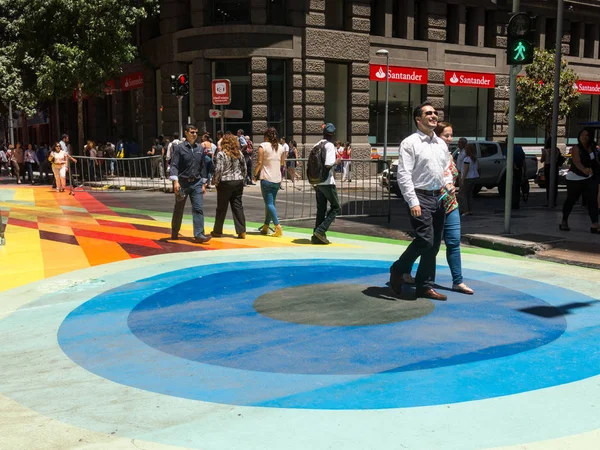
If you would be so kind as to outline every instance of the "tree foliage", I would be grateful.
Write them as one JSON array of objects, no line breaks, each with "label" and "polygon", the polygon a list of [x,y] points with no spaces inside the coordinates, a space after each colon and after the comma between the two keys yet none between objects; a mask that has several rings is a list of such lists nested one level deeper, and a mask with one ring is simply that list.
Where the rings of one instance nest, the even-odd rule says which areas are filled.
[{"label": "tree foliage", "polygon": [[19,108],[32,108],[37,100],[60,98],[71,94],[73,89],[81,84],[86,93],[96,93],[101,91],[107,81],[119,73],[121,64],[134,60],[136,52],[132,34],[138,21],[158,10],[158,0],[0,0],[0,101],[15,100]]},{"label": "tree foliage", "polygon": [[[517,93],[516,122],[526,127],[539,127],[544,129],[549,136],[552,124],[554,93],[555,53],[547,50],[535,49],[534,60],[532,64],[526,66],[526,75],[517,79]],[[561,63],[559,90],[559,119],[567,117],[576,106],[579,94],[576,87],[578,77],[574,71],[567,66],[567,62],[562,58]]]}]

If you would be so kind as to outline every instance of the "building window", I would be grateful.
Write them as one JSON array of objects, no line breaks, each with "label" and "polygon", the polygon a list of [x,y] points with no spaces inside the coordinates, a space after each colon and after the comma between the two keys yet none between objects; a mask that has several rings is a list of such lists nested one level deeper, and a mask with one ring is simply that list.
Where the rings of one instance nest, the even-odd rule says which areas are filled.
[{"label": "building window", "polygon": [[268,16],[268,23],[276,25],[287,25],[287,15],[286,0],[267,0]]},{"label": "building window", "polygon": [[427,40],[428,36],[427,30],[428,28],[428,22],[426,6],[419,1],[415,1],[414,6],[414,22],[413,20],[414,28],[414,40]]},{"label": "building window", "polygon": [[580,23],[571,23],[571,31],[570,46],[569,55],[577,57],[579,56],[581,40],[581,31],[582,31]]},{"label": "building window", "polygon": [[[388,145],[397,146],[404,138],[413,133],[415,129],[413,118],[413,111],[416,106],[421,103],[422,97],[422,85],[418,84],[398,83],[389,83],[389,101],[388,130]],[[369,117],[369,140],[370,144],[375,144],[382,145],[384,141],[385,99],[385,82],[371,81],[370,86]]]},{"label": "building window", "polygon": [[596,29],[597,25],[593,24],[586,24],[585,27],[584,55],[585,58],[594,58],[594,50],[595,42],[597,39],[596,33]]},{"label": "building window", "polygon": [[392,37],[400,38],[407,39],[408,28],[407,30],[408,21],[407,6],[396,0],[393,4],[393,20]]},{"label": "building window", "polygon": [[370,34],[376,36],[385,36],[385,4],[384,0],[374,0],[371,2],[370,29]]},{"label": "building window", "polygon": [[459,29],[460,21],[459,8],[463,8],[463,5],[449,4],[447,6],[447,16],[446,35],[446,39],[447,43],[454,44],[459,44]]},{"label": "building window", "polygon": [[349,104],[348,99],[348,65],[339,63],[326,62],[325,67],[325,122],[332,122],[336,127],[336,139],[343,141],[349,140],[348,115]]},{"label": "building window", "polygon": [[[225,131],[231,131],[235,133],[239,128],[244,129],[248,135],[251,129],[251,82],[249,60],[245,59],[239,60],[219,60],[213,62],[213,79],[229,79],[231,83],[231,104],[225,107],[225,109],[232,110],[240,110],[242,113],[242,119],[232,118],[228,118],[224,119]],[[220,129],[220,121],[214,120],[213,135]]]},{"label": "building window", "polygon": [[467,7],[466,10],[465,38],[465,45],[472,46],[478,46],[478,33],[477,12],[477,8],[471,7]]},{"label": "building window", "polygon": [[445,86],[445,119],[453,125],[453,130],[455,138],[465,137],[472,140],[481,139],[486,139],[487,133],[488,101],[488,89],[464,87]]},{"label": "building window", "polygon": [[325,14],[326,28],[330,29],[339,30],[343,30],[345,23],[345,2],[336,0],[325,0],[325,4],[326,10]]},{"label": "building window", "polygon": [[287,63],[285,60],[269,59],[267,66],[267,126],[275,128],[279,136],[287,136],[286,123],[286,112],[287,106],[286,91],[287,93],[286,85]]},{"label": "building window", "polygon": [[229,23],[233,22],[236,23],[246,23],[250,22],[250,0],[212,0],[211,4],[212,14],[212,24]]},{"label": "building window", "polygon": [[567,145],[573,145],[577,144],[577,137],[583,126],[579,124],[582,122],[596,121],[600,120],[599,108],[600,96],[596,95],[580,95],[578,99],[578,104],[572,111],[567,121]]},{"label": "building window", "polygon": [[551,18],[547,18],[546,21],[545,46],[546,50],[551,50],[555,49],[556,45],[556,27],[557,23],[556,19]]}]

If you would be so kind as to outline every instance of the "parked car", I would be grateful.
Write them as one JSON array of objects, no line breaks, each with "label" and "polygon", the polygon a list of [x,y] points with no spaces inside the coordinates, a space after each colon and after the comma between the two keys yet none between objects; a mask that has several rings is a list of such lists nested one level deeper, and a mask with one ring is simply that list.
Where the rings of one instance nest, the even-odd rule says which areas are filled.
[{"label": "parked car", "polygon": [[[498,186],[499,194],[503,196],[505,192],[506,176],[506,158],[502,150],[502,144],[492,141],[468,141],[476,146],[477,152],[479,171],[479,177],[475,186],[474,192],[477,193],[484,187],[491,189]],[[383,187],[391,189],[391,192],[400,197],[401,195],[399,187],[397,183],[397,170],[398,160],[394,160],[391,165],[389,175],[386,169],[382,174],[381,183]],[[526,156],[526,162],[527,178],[532,180],[535,179],[538,171],[538,161],[536,156]],[[452,156],[456,160],[459,150],[453,144],[450,148]]]},{"label": "parked car", "polygon": [[[538,171],[537,175],[535,179],[535,183],[541,188],[546,188],[546,181],[543,166]],[[568,168],[560,168],[558,175],[558,186],[566,186],[566,175],[568,171]]]}]

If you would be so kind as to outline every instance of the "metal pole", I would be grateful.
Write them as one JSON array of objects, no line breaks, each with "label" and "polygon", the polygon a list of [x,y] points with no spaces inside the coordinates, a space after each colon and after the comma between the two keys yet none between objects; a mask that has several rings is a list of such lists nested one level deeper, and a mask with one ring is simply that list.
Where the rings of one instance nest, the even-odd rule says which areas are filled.
[{"label": "metal pole", "polygon": [[177,96],[178,101],[178,105],[179,125],[179,131],[180,139],[184,138],[183,137],[182,110],[182,102],[183,96]]},{"label": "metal pole", "polygon": [[220,119],[221,127],[220,131],[225,132],[224,119],[224,107],[222,104],[220,107],[221,115]]},{"label": "metal pole", "polygon": [[557,182],[557,143],[558,137],[557,135],[558,125],[560,82],[561,63],[562,53],[561,44],[563,32],[563,23],[564,1],[558,0],[557,14],[556,37],[555,62],[554,85],[553,113],[551,135],[551,146],[550,179],[546,181],[549,183],[549,205],[552,209],[556,202],[556,191],[555,187]]},{"label": "metal pole", "polygon": [[[511,218],[512,196],[513,173],[514,159],[514,138],[515,126],[516,104],[516,83],[517,75],[521,69],[521,65],[511,66],[510,73],[510,80],[509,103],[508,131],[505,179],[506,179],[505,192],[505,206],[504,229],[505,235],[510,233]],[[513,13],[518,13],[520,8],[520,0],[513,0]]]},{"label": "metal pole", "polygon": [[9,119],[8,121],[9,129],[10,145],[14,145],[14,140],[13,121],[12,106],[13,100],[9,100]]},{"label": "metal pole", "polygon": [[385,97],[385,106],[384,129],[384,141],[383,160],[387,162],[387,154],[388,132],[388,122],[389,100],[389,52],[386,56],[386,74]]}]

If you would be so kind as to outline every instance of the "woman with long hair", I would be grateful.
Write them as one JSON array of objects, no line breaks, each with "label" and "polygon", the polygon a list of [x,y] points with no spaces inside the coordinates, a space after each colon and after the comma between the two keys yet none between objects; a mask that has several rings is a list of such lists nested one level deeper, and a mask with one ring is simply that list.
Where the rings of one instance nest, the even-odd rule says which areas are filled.
[{"label": "woman with long hair", "polygon": [[223,224],[230,204],[236,233],[239,239],[245,239],[246,235],[246,226],[242,200],[247,167],[244,156],[240,150],[240,145],[238,140],[233,134],[228,134],[223,137],[221,144],[221,151],[217,152],[215,158],[215,169],[213,177],[213,181],[217,190],[217,206],[214,227],[211,236],[217,238],[223,236]]},{"label": "woman with long hair", "polygon": [[[34,150],[32,144],[27,144],[27,148],[24,153],[24,161],[25,167],[27,171],[28,177],[29,182],[34,186],[33,170],[34,164],[40,166],[40,163]],[[40,171],[40,178],[41,176],[41,169]]]},{"label": "woman with long hair", "polygon": [[[446,215],[443,233],[443,236],[446,247],[446,258],[451,272],[453,283],[452,290],[464,294],[472,295],[475,292],[468,286],[463,281],[460,245],[461,241],[461,227],[459,207],[455,191],[449,192],[444,187],[441,198],[443,202]],[[434,131],[449,147],[453,139],[453,132],[452,125],[447,122],[439,122]],[[452,174],[454,183],[456,185],[459,173],[452,157],[450,159],[450,170]],[[409,274],[403,274],[403,279],[406,284],[414,284],[414,278]]]},{"label": "woman with long hair", "polygon": [[600,233],[598,206],[598,186],[597,182],[594,178],[594,173],[600,173],[599,161],[599,157],[593,137],[594,130],[589,128],[583,128],[578,135],[578,144],[571,148],[572,162],[569,170],[566,176],[567,182],[567,197],[563,206],[563,214],[562,221],[559,225],[559,229],[563,231],[571,231],[568,223],[568,219],[572,209],[578,200],[580,196],[583,196],[592,223],[590,229],[591,233],[596,234]]},{"label": "woman with long hair", "polygon": [[52,165],[52,168],[56,184],[56,192],[64,192],[66,187],[67,158],[73,162],[77,163],[76,159],[70,156],[67,152],[63,150],[57,141],[53,146],[50,154],[48,158]]},{"label": "woman with long hair", "polygon": [[468,143],[465,148],[465,157],[463,161],[463,169],[461,175],[460,185],[461,199],[463,206],[463,215],[472,215],[472,210],[475,182],[479,176],[477,156],[477,151],[475,145],[472,143]]},{"label": "woman with long hair", "polygon": [[264,138],[264,142],[259,145],[258,152],[258,160],[255,172],[255,178],[260,179],[261,185],[261,190],[265,204],[265,218],[263,226],[260,228],[260,232],[265,235],[269,234],[269,226],[272,220],[275,226],[274,236],[278,237],[282,235],[282,228],[279,222],[275,205],[276,197],[282,182],[281,169],[285,164],[285,154],[284,147],[279,144],[276,128],[270,127],[265,131]]}]

